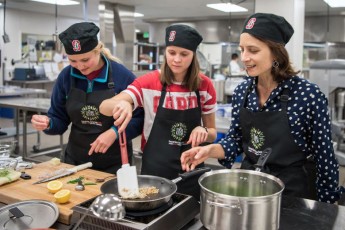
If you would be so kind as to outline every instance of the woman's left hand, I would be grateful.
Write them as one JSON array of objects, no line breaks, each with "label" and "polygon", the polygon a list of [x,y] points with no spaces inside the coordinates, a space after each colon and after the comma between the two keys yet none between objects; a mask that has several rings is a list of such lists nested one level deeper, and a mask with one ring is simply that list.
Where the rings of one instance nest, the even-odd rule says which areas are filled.
[{"label": "woman's left hand", "polygon": [[114,131],[115,130],[109,129],[98,136],[96,140],[92,143],[90,145],[91,147],[88,153],[88,155],[92,155],[94,152],[97,153],[102,153],[104,154],[112,144],[113,144],[117,137]]},{"label": "woman's left hand", "polygon": [[191,133],[191,134],[188,141],[187,140],[187,144],[191,144],[192,147],[195,147],[200,145],[201,143],[206,142],[208,135],[208,133],[205,128],[201,126],[196,126],[198,127],[195,127]]}]

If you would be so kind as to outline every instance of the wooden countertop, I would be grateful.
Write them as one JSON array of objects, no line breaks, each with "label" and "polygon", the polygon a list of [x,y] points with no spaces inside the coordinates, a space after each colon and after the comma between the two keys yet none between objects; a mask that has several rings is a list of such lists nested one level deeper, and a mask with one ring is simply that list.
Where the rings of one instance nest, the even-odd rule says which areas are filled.
[{"label": "wooden countertop", "polygon": [[[25,172],[33,177],[29,180],[20,179],[11,183],[0,186],[0,202],[7,204],[28,200],[37,199],[54,202],[54,196],[48,190],[46,186],[48,182],[34,185],[32,184],[40,179],[38,178],[46,173],[51,173],[57,170],[65,168],[71,168],[75,166],[62,163],[58,166],[54,166],[47,162],[37,164],[31,169],[27,169]],[[76,205],[101,194],[100,188],[103,183],[98,183],[95,185],[86,185],[84,191],[75,191],[75,184],[66,184],[70,180],[75,179],[80,176],[84,176],[84,181],[95,182],[96,178],[104,178],[113,174],[103,172],[90,169],[86,169],[73,174],[59,179],[63,184],[63,189],[69,189],[71,192],[71,196],[70,201],[64,204],[57,204],[59,211],[59,216],[58,221],[65,224],[70,224],[71,218],[73,213],[72,208]]]}]

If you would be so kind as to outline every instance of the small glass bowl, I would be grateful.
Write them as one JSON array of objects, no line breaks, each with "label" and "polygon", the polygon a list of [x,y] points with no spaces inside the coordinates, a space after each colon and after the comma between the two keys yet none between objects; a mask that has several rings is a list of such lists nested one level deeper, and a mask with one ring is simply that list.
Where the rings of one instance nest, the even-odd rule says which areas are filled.
[{"label": "small glass bowl", "polygon": [[3,158],[7,158],[11,156],[14,152],[16,147],[16,141],[8,141],[6,142],[0,142],[0,159]]},{"label": "small glass bowl", "polygon": [[6,158],[2,157],[1,159],[0,157],[0,170],[3,169],[9,169],[16,170],[18,164],[18,160],[13,158]]}]

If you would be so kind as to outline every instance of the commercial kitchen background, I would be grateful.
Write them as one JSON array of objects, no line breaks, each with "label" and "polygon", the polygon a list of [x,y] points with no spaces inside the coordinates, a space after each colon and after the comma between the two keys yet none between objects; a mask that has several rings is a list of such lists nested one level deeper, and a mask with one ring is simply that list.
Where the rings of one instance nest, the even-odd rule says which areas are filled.
[{"label": "commercial kitchen background", "polygon": [[[124,64],[138,76],[145,72],[158,68],[163,56],[165,27],[172,23],[187,23],[198,29],[204,38],[198,52],[203,71],[212,78],[217,89],[217,99],[220,109],[217,114],[217,126],[220,136],[226,131],[229,124],[229,113],[232,90],[243,77],[229,75],[229,62],[232,53],[239,53],[238,44],[241,27],[245,18],[255,12],[267,12],[283,15],[295,27],[295,35],[287,46],[294,66],[302,71],[301,75],[318,83],[327,92],[330,102],[338,159],[342,166],[345,166],[344,137],[345,42],[345,7],[331,8],[322,0],[259,0],[231,1],[209,0],[170,1],[154,0],[115,0],[99,1],[78,0],[79,5],[67,6],[34,2],[27,0],[6,0],[6,7],[0,5],[0,63],[0,87],[15,86],[46,89],[47,93],[38,97],[49,98],[55,80],[59,72],[68,62],[62,53],[61,46],[57,40],[57,35],[71,24],[82,21],[92,21],[101,27],[100,38],[113,53],[123,60]],[[34,133],[29,130],[27,145],[28,151],[35,153],[45,150],[50,150],[60,145],[60,137]],[[239,13],[227,13],[207,8],[206,3],[232,2],[248,9],[248,11]],[[13,125],[14,109],[0,108],[0,131],[10,129]],[[20,73],[21,69],[35,69],[32,79],[27,79]],[[0,136],[0,141],[12,140],[14,136]],[[59,155],[55,154],[37,156],[36,160],[44,160],[46,156]],[[19,153],[23,147],[21,135],[18,141]],[[25,123],[30,130],[30,112]],[[67,142],[68,131],[63,137],[63,144]],[[139,142],[136,138],[134,148],[139,149]],[[135,17],[135,13],[142,13],[143,17]],[[340,182],[344,184],[343,174]]]}]

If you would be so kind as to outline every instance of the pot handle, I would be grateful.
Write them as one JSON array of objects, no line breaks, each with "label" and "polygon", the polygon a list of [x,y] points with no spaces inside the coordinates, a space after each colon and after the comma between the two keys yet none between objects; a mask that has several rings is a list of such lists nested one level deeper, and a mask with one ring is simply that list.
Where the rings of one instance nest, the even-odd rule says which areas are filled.
[{"label": "pot handle", "polygon": [[195,169],[188,172],[186,172],[178,175],[180,176],[172,180],[173,183],[176,183],[182,180],[185,180],[194,176],[199,175],[200,175],[206,172],[211,171],[211,168],[209,167],[202,167],[198,168],[195,168]]},{"label": "pot handle", "polygon": [[235,210],[238,215],[242,215],[243,213],[240,205],[240,201],[238,198],[237,203],[231,205],[227,204],[220,203],[208,200],[206,200],[206,203],[210,205],[210,206],[214,206],[218,207],[225,208],[232,210],[237,209]]}]

